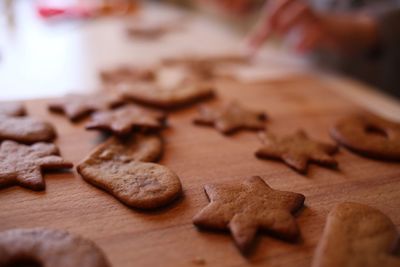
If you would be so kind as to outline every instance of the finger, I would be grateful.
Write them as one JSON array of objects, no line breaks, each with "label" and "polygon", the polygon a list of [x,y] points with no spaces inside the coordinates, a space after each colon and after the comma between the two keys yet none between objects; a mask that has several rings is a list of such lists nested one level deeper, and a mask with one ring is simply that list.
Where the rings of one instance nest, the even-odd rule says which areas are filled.
[{"label": "finger", "polygon": [[271,36],[272,32],[268,24],[264,24],[259,28],[255,29],[257,30],[251,34],[250,35],[248,39],[248,45],[249,45],[251,49],[255,51],[259,49],[266,40]]},{"label": "finger", "polygon": [[269,23],[271,24],[271,28],[275,28],[283,13],[288,9],[295,3],[298,1],[296,0],[275,0],[273,3],[272,1],[268,8],[269,10]]},{"label": "finger", "polygon": [[281,34],[285,34],[293,28],[304,23],[309,20],[313,20],[313,15],[311,10],[310,10],[309,6],[303,3],[296,3],[292,8],[287,10],[287,12],[282,14],[281,18],[278,22],[275,30]]},{"label": "finger", "polygon": [[302,33],[302,37],[300,41],[297,46],[298,51],[302,52],[303,53],[313,50],[321,44],[323,40],[323,33],[321,28],[310,23],[307,23],[307,26],[306,24]]},{"label": "finger", "polygon": [[[271,34],[270,26],[266,11],[263,14],[256,24],[254,28],[250,33],[246,39],[247,39],[246,43],[249,45],[250,49],[257,50],[268,38]],[[267,1],[262,9],[267,10],[268,2]]]}]

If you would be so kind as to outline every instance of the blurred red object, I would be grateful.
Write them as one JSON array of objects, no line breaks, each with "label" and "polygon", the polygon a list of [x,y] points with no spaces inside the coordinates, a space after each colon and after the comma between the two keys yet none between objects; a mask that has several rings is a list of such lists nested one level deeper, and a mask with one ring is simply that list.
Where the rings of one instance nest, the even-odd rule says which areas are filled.
[{"label": "blurred red object", "polygon": [[76,19],[85,19],[102,16],[115,15],[126,15],[131,14],[138,10],[139,6],[137,1],[131,0],[124,1],[103,1],[100,5],[91,6],[77,5],[61,7],[47,5],[43,3],[39,3],[36,8],[39,16],[46,19],[50,18],[57,17]]},{"label": "blurred red object", "polygon": [[37,6],[37,11],[40,16],[44,18],[49,18],[59,16],[74,18],[88,18],[94,16],[94,10],[91,10],[78,7],[58,8],[53,7]]}]

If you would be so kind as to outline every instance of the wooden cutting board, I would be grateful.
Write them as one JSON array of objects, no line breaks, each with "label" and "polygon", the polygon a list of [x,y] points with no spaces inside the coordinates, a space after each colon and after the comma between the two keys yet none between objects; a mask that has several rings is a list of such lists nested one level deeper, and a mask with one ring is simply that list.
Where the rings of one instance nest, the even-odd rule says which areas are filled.
[{"label": "wooden cutting board", "polygon": [[[306,267],[310,265],[314,250],[324,227],[326,215],[335,204],[345,201],[353,201],[370,205],[386,213],[400,229],[400,163],[373,160],[361,157],[342,149],[336,156],[340,166],[339,170],[332,170],[312,164],[306,177],[297,173],[278,161],[270,161],[255,159],[254,152],[260,145],[256,133],[242,132],[226,138],[212,128],[195,126],[191,121],[197,110],[193,107],[169,114],[170,127],[164,131],[165,153],[160,163],[169,167],[180,176],[184,190],[184,197],[164,209],[151,212],[145,212],[131,209],[123,205],[110,195],[84,182],[75,172],[45,174],[46,191],[34,192],[17,186],[0,190],[0,230],[18,227],[47,227],[67,230],[93,240],[102,248],[114,267],[149,266],[197,266],[203,260],[205,266],[288,266]],[[301,239],[296,243],[288,243],[263,234],[258,239],[254,251],[246,258],[239,253],[229,234],[199,231],[191,223],[192,218],[208,201],[202,187],[208,183],[227,182],[240,182],[243,178],[252,175],[260,175],[273,188],[301,193],[306,196],[305,207],[296,217],[301,230]],[[218,97],[214,102],[236,99],[249,108],[265,110],[270,117],[267,130],[281,134],[288,134],[301,127],[312,137],[323,141],[332,142],[327,131],[339,117],[362,110],[323,84],[309,77],[295,77],[284,81],[253,84],[239,84],[233,81],[221,81],[217,83]],[[48,113],[46,106],[47,100],[26,101],[30,115],[53,122],[59,134],[57,141],[63,156],[76,164],[82,160],[101,139],[99,133],[84,131],[84,122],[74,125],[62,116]]]}]

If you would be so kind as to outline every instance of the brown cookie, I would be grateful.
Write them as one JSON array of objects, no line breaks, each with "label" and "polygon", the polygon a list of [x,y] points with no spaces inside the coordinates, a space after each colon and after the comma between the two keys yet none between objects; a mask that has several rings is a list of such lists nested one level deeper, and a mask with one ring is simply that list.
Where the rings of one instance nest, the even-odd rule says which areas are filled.
[{"label": "brown cookie", "polygon": [[149,81],[154,81],[156,76],[155,69],[151,68],[146,68],[132,67],[125,66],[114,69],[100,72],[100,77],[103,83],[108,84],[117,84],[121,82],[126,82]]},{"label": "brown cookie", "polygon": [[25,116],[26,114],[26,110],[23,104],[22,103],[14,102],[2,102],[4,103],[0,103],[0,115],[11,116]]},{"label": "brown cookie", "polygon": [[400,123],[396,123],[373,115],[353,115],[337,122],[335,126],[331,130],[331,136],[342,145],[359,154],[365,156],[379,159],[394,160],[400,160]]},{"label": "brown cookie", "polygon": [[122,140],[115,137],[99,147],[77,167],[78,172],[86,181],[108,192],[125,204],[133,208],[148,209],[154,209],[165,205],[173,201],[180,195],[182,190],[180,181],[177,175],[167,168],[159,164],[144,162],[145,161],[154,161],[158,159],[162,152],[162,143],[160,137],[155,135],[135,135]]},{"label": "brown cookie", "polygon": [[179,57],[167,58],[162,61],[162,64],[167,66],[176,65],[180,65],[199,66],[203,65],[207,66],[211,66],[219,64],[247,64],[250,62],[250,58],[244,55],[238,54],[224,54],[226,55],[220,54],[222,55],[193,55],[189,56],[187,55]]},{"label": "brown cookie", "polygon": [[198,116],[194,119],[194,123],[202,125],[208,125],[213,126],[219,131],[224,134],[230,134],[234,132],[242,129],[249,130],[263,130],[265,127],[265,123],[267,119],[267,115],[263,112],[254,111],[250,110],[244,108],[235,101],[234,101],[227,104],[221,108],[217,109],[205,106],[200,108]]},{"label": "brown cookie", "polygon": [[118,135],[125,135],[129,133],[135,129],[143,129],[145,130],[150,129],[157,130],[163,128],[166,117],[166,114],[162,112],[159,112],[134,105],[127,105],[122,107],[121,107],[114,110],[97,112],[93,114],[90,122],[86,125],[86,129],[92,130],[90,129],[103,130],[110,131]]},{"label": "brown cookie", "polygon": [[41,190],[45,189],[45,183],[41,171],[48,170],[72,168],[72,163],[64,160],[59,156],[59,152],[57,148],[54,144],[44,143],[39,143],[29,146],[7,140],[1,143],[0,148],[0,187],[8,186],[16,184],[34,190]]},{"label": "brown cookie", "polygon": [[185,82],[184,84],[171,88],[164,88],[152,83],[146,83],[124,84],[119,87],[119,90],[125,98],[140,103],[164,109],[171,109],[181,107],[213,96],[214,92],[213,87],[209,85],[200,83],[193,83]]},{"label": "brown cookie", "polygon": [[0,233],[0,266],[4,267],[9,266],[35,266],[58,267],[109,267],[110,265],[107,259],[97,245],[91,241],[64,231],[41,228],[35,228],[31,229],[14,229],[5,231]]},{"label": "brown cookie", "polygon": [[23,143],[27,143],[27,144],[44,141],[49,141],[53,140],[56,136],[55,130],[51,124],[34,118],[26,117],[12,117],[8,116],[0,115],[0,140],[12,140]]},{"label": "brown cookie", "polygon": [[131,25],[127,28],[127,32],[130,37],[135,37],[137,38],[153,40],[158,39],[171,32],[175,31],[176,29],[180,28],[178,25],[170,24],[154,23],[150,22],[142,23],[139,21],[135,22],[137,23]]},{"label": "brown cookie", "polygon": [[242,55],[233,54],[231,55],[227,54],[227,55],[201,56],[187,56],[171,58],[164,59],[162,62],[162,66],[183,66],[189,70],[194,74],[200,78],[204,80],[216,78],[218,76],[217,69],[220,65],[233,64],[249,64],[249,58]]},{"label": "brown cookie", "polygon": [[301,173],[306,173],[307,171],[308,164],[312,162],[321,165],[331,167],[337,167],[337,162],[331,155],[337,152],[337,146],[335,145],[315,141],[309,138],[304,131],[300,130],[293,134],[282,137],[278,137],[270,133],[262,133],[260,137],[264,143],[263,147],[256,151],[255,155],[260,158],[271,159],[276,159],[284,161],[288,165]]},{"label": "brown cookie", "polygon": [[299,234],[299,230],[292,214],[299,210],[303,205],[305,198],[303,195],[295,193],[275,190],[271,188],[258,176],[254,176],[245,179],[243,183],[239,185],[219,184],[221,185],[205,185],[205,191],[211,202],[193,218],[193,222],[196,226],[210,229],[221,230],[229,230],[233,236],[235,243],[242,252],[246,252],[254,240],[258,230],[266,230],[275,234],[285,239],[295,239]]},{"label": "brown cookie", "polygon": [[365,205],[354,203],[340,203],[329,214],[327,220],[322,236],[315,252],[312,267],[396,267],[400,266],[400,258],[394,255],[399,236],[396,227],[390,219],[380,211]]},{"label": "brown cookie", "polygon": [[84,95],[72,94],[68,95],[61,99],[49,103],[48,107],[50,111],[64,114],[72,121],[76,121],[86,116],[95,111],[102,110],[106,110],[120,105],[125,102],[119,95],[115,94],[110,94],[101,93],[93,95]]}]

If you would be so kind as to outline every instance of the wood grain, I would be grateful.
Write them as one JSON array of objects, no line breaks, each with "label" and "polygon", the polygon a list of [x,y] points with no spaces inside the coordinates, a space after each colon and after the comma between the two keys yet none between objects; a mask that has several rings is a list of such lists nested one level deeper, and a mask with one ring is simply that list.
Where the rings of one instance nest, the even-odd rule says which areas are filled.
[{"label": "wood grain", "polygon": [[[165,154],[160,162],[173,170],[181,177],[185,196],[165,209],[149,212],[133,210],[125,206],[108,194],[86,183],[75,173],[52,173],[45,176],[47,189],[43,192],[33,192],[17,186],[0,190],[0,230],[18,227],[46,227],[65,229],[93,240],[102,248],[114,267],[143,266],[196,266],[203,260],[206,266],[291,266],[305,267],[310,265],[314,249],[321,235],[327,213],[338,202],[353,201],[370,205],[386,213],[400,227],[400,164],[392,162],[383,162],[360,157],[343,149],[336,155],[340,169],[336,171],[311,164],[307,176],[302,176],[278,161],[258,160],[253,154],[260,144],[255,133],[243,132],[227,138],[211,128],[192,125],[191,121],[196,112],[196,106],[170,114],[169,121],[170,127],[164,132],[165,144]],[[275,239],[267,235],[260,235],[255,251],[245,259],[236,248],[229,234],[199,231],[191,224],[191,219],[208,201],[203,191],[203,185],[216,182],[237,181],[249,175],[261,175],[272,188],[302,193],[306,196],[306,207],[296,216],[302,233],[302,239],[294,244]],[[249,108],[265,110],[271,118],[267,129],[276,133],[286,134],[302,127],[310,136],[322,141],[333,142],[328,135],[328,130],[335,120],[348,113],[360,111],[359,107],[329,89],[326,85],[307,77],[297,77],[287,81],[243,85],[233,81],[218,81],[218,98],[214,102],[236,99]],[[56,142],[60,147],[63,156],[77,165],[101,139],[98,133],[84,131],[82,123],[72,124],[62,116],[47,113],[45,100],[26,101],[30,115],[51,121],[56,126],[59,136]]]}]

